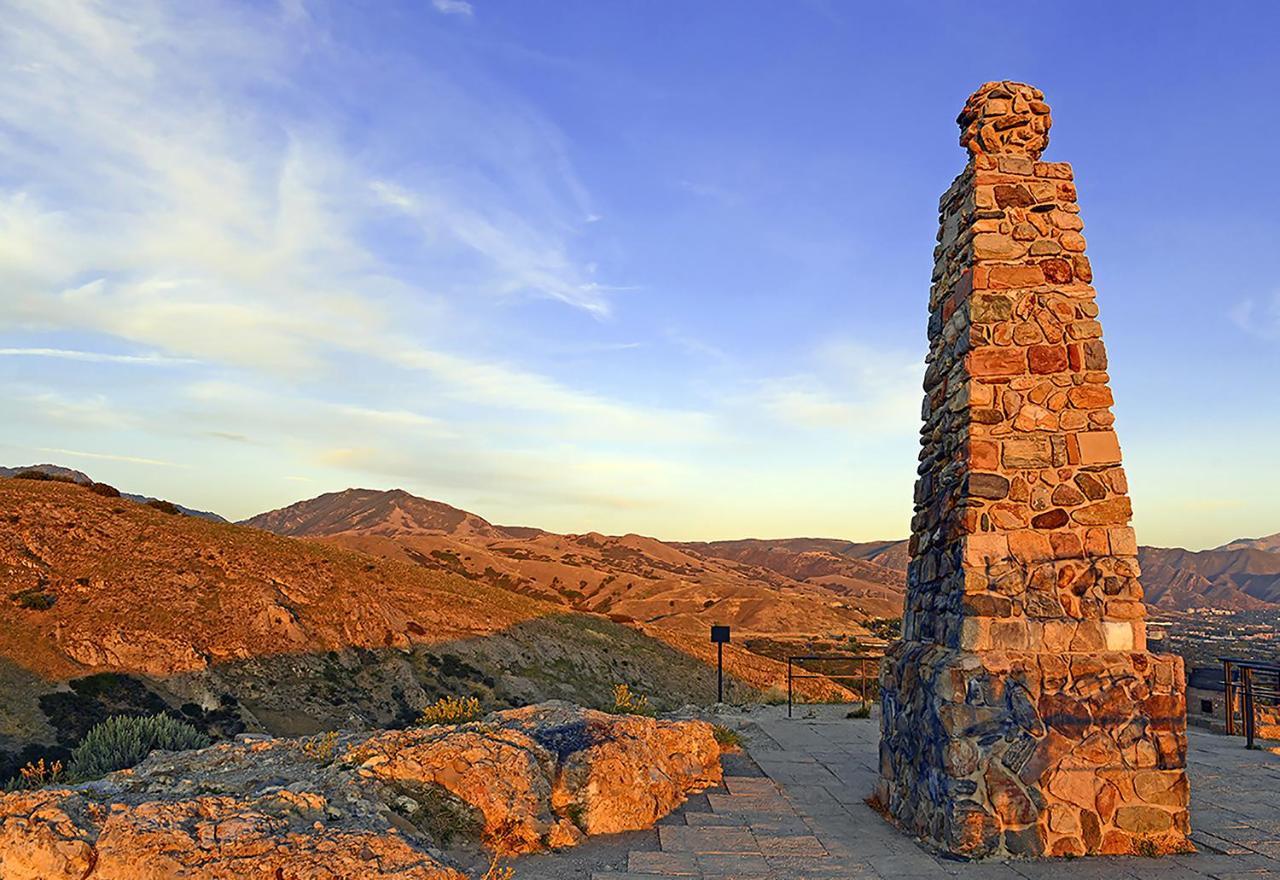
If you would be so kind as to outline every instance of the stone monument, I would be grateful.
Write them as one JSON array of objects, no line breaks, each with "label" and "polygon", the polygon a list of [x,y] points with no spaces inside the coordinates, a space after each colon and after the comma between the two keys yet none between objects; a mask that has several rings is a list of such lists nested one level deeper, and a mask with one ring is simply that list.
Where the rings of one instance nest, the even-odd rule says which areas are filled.
[{"label": "stone monument", "polygon": [[940,200],[940,224],[931,289],[922,437],[902,638],[890,649],[882,674],[881,778],[875,798],[896,822],[945,850],[963,856],[1016,855],[1154,854],[1190,850],[1183,666],[1180,657],[1148,653],[1131,508],[1112,415],[1107,362],[1070,165],[1039,160],[1048,142],[1051,112],[1038,88],[1008,81],[985,84],[970,97],[958,119],[970,161]]}]

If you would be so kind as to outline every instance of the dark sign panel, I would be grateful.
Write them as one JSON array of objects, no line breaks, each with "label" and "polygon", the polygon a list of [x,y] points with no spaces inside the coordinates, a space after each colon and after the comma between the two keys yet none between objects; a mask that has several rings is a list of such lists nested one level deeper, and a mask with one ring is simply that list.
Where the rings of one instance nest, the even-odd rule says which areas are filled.
[{"label": "dark sign panel", "polygon": [[730,640],[730,626],[720,626],[712,625],[710,639],[712,643],[728,643]]}]

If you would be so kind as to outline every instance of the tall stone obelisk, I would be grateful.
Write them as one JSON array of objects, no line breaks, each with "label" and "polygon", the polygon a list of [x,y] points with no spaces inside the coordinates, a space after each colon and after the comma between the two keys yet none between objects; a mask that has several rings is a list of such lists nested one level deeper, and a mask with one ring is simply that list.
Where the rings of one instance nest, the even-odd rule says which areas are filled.
[{"label": "tall stone obelisk", "polygon": [[958,119],[970,161],[943,196],[930,300],[924,418],[902,639],[891,648],[882,676],[883,706],[879,800],[898,823],[949,851],[967,856],[1169,852],[1189,849],[1184,680],[1181,658],[1148,653],[1131,511],[1111,407],[1107,362],[1070,165],[1038,161],[1048,141],[1050,111],[1038,89],[1015,82],[994,82],[972,94]]}]

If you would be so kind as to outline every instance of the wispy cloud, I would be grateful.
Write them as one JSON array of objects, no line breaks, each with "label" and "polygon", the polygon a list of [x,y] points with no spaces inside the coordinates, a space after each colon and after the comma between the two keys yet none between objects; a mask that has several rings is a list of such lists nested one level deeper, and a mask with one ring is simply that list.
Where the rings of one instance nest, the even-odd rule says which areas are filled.
[{"label": "wispy cloud", "polygon": [[35,357],[50,358],[97,363],[110,363],[152,365],[175,365],[197,363],[191,358],[177,358],[156,354],[129,355],[61,349],[43,348],[0,348],[0,356],[19,357]]},{"label": "wispy cloud", "polygon": [[[43,444],[55,454],[130,464],[192,464],[179,474],[202,493],[188,500],[236,516],[287,500],[302,479],[330,488],[378,479],[501,515],[553,527],[641,520],[676,533],[734,507],[745,521],[753,492],[788,492],[784,457],[802,470],[849,436],[915,426],[919,359],[832,345],[773,374],[681,314],[641,315],[648,300],[673,302],[673,293],[611,267],[632,265],[611,234],[614,205],[598,202],[575,168],[575,147],[549,116],[513,89],[427,51],[370,53],[301,2],[176,8],[156,0],[121,0],[108,4],[35,3],[7,6],[0,18],[0,151],[0,327],[0,422],[20,427],[26,449]],[[419,4],[421,35],[456,48],[458,24],[478,33],[484,24],[463,0]],[[335,81],[360,88],[361,101],[334,92]]]},{"label": "wispy cloud", "polygon": [[1239,328],[1252,335],[1269,340],[1280,340],[1280,291],[1276,291],[1270,297],[1257,300],[1252,298],[1241,301],[1229,311],[1229,317]]},{"label": "wispy cloud", "polygon": [[439,12],[446,15],[458,15],[466,17],[471,17],[474,11],[471,3],[466,0],[432,0],[433,7]]},{"label": "wispy cloud", "polygon": [[[290,46],[313,21],[297,14],[250,22],[180,17],[162,5],[138,2],[110,6],[34,5],[7,16],[2,42],[18,73],[0,82],[0,141],[10,162],[10,177],[0,177],[0,281],[6,288],[0,318],[22,329],[92,333],[159,350],[147,355],[112,355],[52,348],[8,348],[5,353],[101,362],[223,365],[296,380],[347,371],[350,355],[430,375],[440,393],[481,405],[514,406],[558,419],[604,421],[617,426],[662,425],[668,416],[582,391],[510,360],[450,350],[450,335],[435,328],[463,324],[478,294],[502,300],[531,294],[559,301],[601,318],[610,312],[609,293],[624,287],[598,280],[594,263],[571,255],[573,228],[595,218],[584,189],[571,172],[559,133],[524,107],[466,99],[450,86],[430,82],[421,99],[441,101],[437,121],[454,119],[452,132],[402,168],[396,183],[339,147],[343,131],[328,117],[264,111],[245,101],[239,86],[281,90],[272,108],[289,107]],[[365,232],[386,222],[389,209],[412,223],[418,236],[410,248],[387,253],[383,238]],[[449,151],[441,174],[423,167],[437,149]],[[692,425],[699,418],[673,412],[669,420]],[[85,107],[76,96],[95,96]]]},{"label": "wispy cloud", "polygon": [[81,458],[168,467],[186,467],[186,465],[164,460],[135,456],[74,450],[62,448],[39,447],[39,451],[57,455]]},{"label": "wispy cloud", "polygon": [[842,340],[819,347],[804,371],[760,381],[757,396],[764,410],[786,424],[800,428],[834,430],[864,436],[892,433],[912,434],[917,430],[921,397],[920,380],[924,365],[919,357],[892,350],[882,350],[865,344]]}]

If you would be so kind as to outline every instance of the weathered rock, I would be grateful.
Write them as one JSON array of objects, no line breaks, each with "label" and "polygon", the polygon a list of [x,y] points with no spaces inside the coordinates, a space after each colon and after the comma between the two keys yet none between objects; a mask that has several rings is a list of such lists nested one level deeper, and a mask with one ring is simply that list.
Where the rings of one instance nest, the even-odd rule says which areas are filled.
[{"label": "weathered rock", "polygon": [[290,880],[463,880],[439,850],[445,833],[465,834],[472,826],[484,845],[505,854],[576,845],[587,834],[648,827],[694,792],[720,782],[719,750],[710,725],[700,721],[666,721],[583,710],[561,702],[495,713],[478,723],[303,740],[261,739],[219,744],[196,752],[154,754],[136,768],[83,785],[0,796],[0,876],[7,880],[46,880],[90,877],[103,880],[220,880],[250,876],[286,877]]},{"label": "weathered rock", "polygon": [[943,197],[930,303],[928,389],[902,640],[891,648],[882,671],[881,802],[908,829],[961,856],[1073,854],[1186,850],[1185,711],[1181,660],[1147,653],[1130,503],[1111,412],[1112,396],[1070,166],[1036,161],[1047,143],[1050,112],[1039,91],[1020,83],[986,83],[970,98],[958,120],[971,161]]}]

